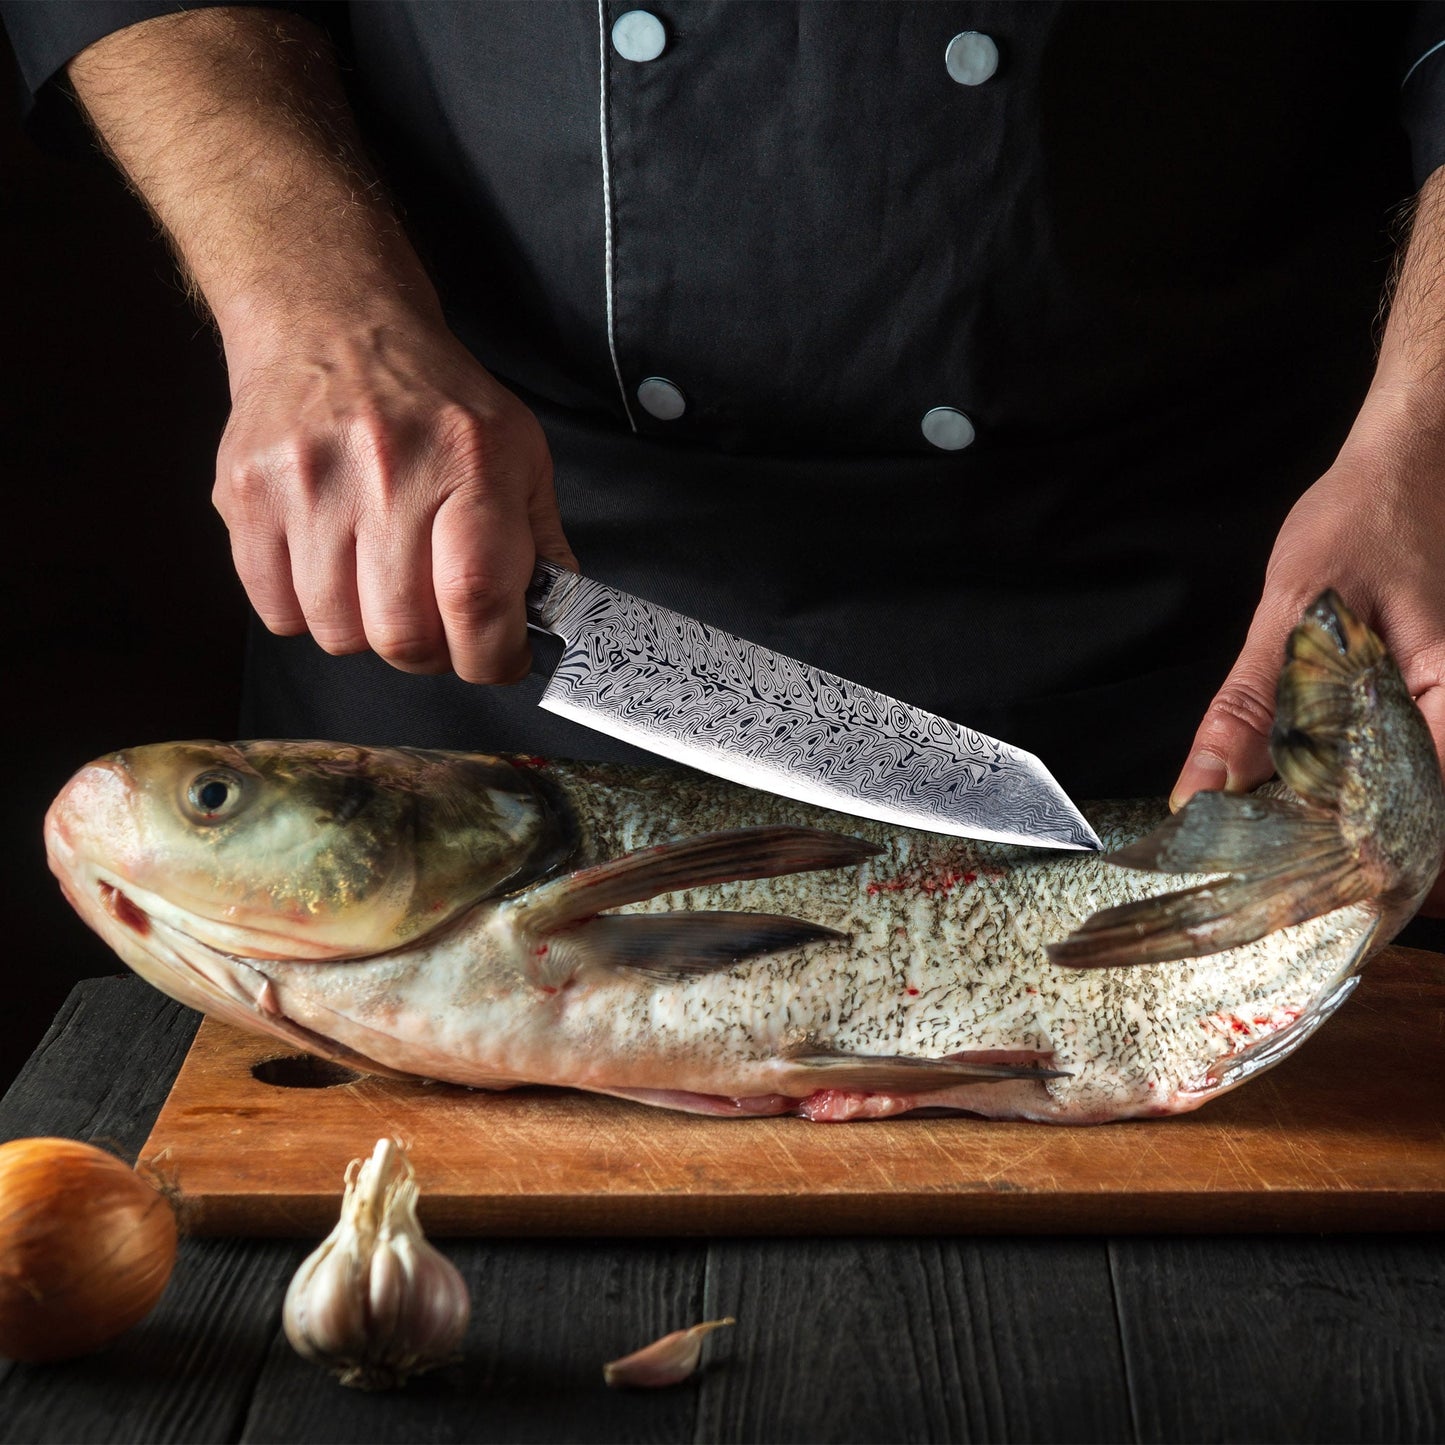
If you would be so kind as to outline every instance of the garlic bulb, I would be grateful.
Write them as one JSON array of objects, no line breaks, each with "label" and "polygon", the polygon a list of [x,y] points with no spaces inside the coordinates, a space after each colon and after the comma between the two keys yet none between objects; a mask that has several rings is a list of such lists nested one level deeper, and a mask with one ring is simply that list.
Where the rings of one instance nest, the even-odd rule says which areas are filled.
[{"label": "garlic bulb", "polygon": [[735,1324],[735,1318],[727,1317],[673,1332],[622,1358],[603,1365],[604,1383],[614,1387],[659,1388],[679,1383],[692,1375],[699,1365],[703,1338],[714,1330]]},{"label": "garlic bulb", "polygon": [[159,1300],[171,1275],[177,1252],[177,1222],[170,1199],[118,1158],[90,1144],[59,1138],[26,1138],[0,1145],[0,1356],[32,1363],[69,1359],[101,1348],[143,1318]]},{"label": "garlic bulb", "polygon": [[315,1252],[304,1261],[287,1290],[282,1323],[290,1344],[304,1357],[335,1372],[343,1384],[368,1389],[396,1388],[410,1376],[454,1360],[471,1314],[466,1285],[456,1267],[425,1240],[416,1215],[418,1192],[413,1168],[399,1141],[381,1138],[368,1161],[353,1160],[348,1168],[339,1222]]}]

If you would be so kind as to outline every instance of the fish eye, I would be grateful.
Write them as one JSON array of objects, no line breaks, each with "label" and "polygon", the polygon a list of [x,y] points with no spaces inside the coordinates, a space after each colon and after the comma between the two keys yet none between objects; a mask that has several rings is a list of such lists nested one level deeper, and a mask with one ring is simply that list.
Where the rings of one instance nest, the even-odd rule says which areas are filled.
[{"label": "fish eye", "polygon": [[187,789],[187,799],[193,811],[204,821],[214,821],[233,811],[241,796],[242,781],[239,775],[228,770],[214,769],[200,773],[190,783]]}]

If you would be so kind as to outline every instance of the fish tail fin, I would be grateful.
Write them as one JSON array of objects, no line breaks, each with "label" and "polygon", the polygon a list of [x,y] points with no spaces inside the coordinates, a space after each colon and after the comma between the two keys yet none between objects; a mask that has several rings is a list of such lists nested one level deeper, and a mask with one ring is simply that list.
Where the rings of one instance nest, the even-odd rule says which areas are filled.
[{"label": "fish tail fin", "polygon": [[1147,837],[1109,856],[1118,866],[1175,874],[1223,874],[1220,880],[1107,909],[1091,916],[1066,940],[1046,946],[1052,962],[1075,967],[1108,967],[1186,959],[1243,946],[1278,930],[1388,892],[1393,872],[1355,830],[1342,827],[1342,793],[1360,779],[1351,752],[1370,713],[1397,700],[1380,701],[1378,681],[1401,683],[1378,637],[1329,590],[1313,603],[1290,636],[1278,688],[1271,751],[1281,777],[1298,797],[1201,792]]},{"label": "fish tail fin", "polygon": [[1275,721],[1271,732],[1270,751],[1280,776],[1301,798],[1320,807],[1333,809],[1339,805],[1341,788],[1352,774],[1346,753],[1351,737],[1375,699],[1361,699],[1360,686],[1371,672],[1384,666],[1397,682],[1398,676],[1379,637],[1329,588],[1316,599],[1287,640],[1286,661],[1277,684]]}]

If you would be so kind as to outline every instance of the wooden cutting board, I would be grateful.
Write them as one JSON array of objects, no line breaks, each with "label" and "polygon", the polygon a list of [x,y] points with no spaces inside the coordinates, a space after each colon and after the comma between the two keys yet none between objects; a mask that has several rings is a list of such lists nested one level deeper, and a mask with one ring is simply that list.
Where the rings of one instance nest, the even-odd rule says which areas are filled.
[{"label": "wooden cutting board", "polygon": [[603,1235],[1198,1231],[1436,1229],[1445,1223],[1445,955],[1393,948],[1374,960],[1355,995],[1312,1041],[1278,1068],[1187,1116],[1080,1128],[939,1117],[824,1125],[793,1119],[707,1119],[564,1090],[530,1089],[498,1094],[364,1077],[336,1083],[332,1067],[206,1019],[140,1157],[159,1160],[184,1193],[186,1223],[197,1234],[322,1235],[335,1223],[345,1165],[387,1134],[403,1139],[418,1170],[423,1224],[433,1234]]}]

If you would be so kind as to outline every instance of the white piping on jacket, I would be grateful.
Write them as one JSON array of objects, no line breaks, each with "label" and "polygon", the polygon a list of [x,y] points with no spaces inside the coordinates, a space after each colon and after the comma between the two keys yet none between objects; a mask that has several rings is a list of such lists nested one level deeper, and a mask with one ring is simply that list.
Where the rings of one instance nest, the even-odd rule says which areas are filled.
[{"label": "white piping on jacket", "polygon": [[1406,85],[1416,69],[1427,59],[1445,46],[1445,40],[1442,40],[1429,48],[1417,58],[1407,71],[1401,83],[1401,90]]},{"label": "white piping on jacket", "polygon": [[621,373],[616,346],[614,307],[614,263],[613,226],[609,155],[607,37],[604,6],[605,0],[598,0],[599,50],[600,137],[604,215],[606,320],[608,345],[614,372],[630,429],[636,434],[637,428]]}]

